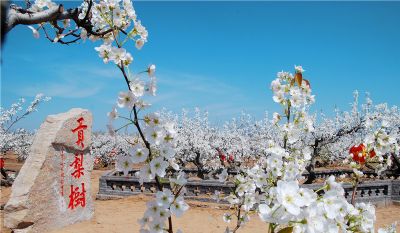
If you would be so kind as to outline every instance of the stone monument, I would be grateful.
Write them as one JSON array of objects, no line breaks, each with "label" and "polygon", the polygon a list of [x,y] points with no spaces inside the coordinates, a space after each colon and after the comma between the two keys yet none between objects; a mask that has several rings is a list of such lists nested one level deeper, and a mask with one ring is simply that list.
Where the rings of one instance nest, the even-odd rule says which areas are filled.
[{"label": "stone monument", "polygon": [[93,168],[93,159],[90,154],[92,123],[92,114],[87,110],[75,108],[67,112],[55,115],[49,115],[36,134],[29,156],[25,162],[12,186],[12,193],[5,207],[4,224],[15,232],[46,232],[81,221],[90,219],[94,212],[94,208],[91,193],[91,172]]}]

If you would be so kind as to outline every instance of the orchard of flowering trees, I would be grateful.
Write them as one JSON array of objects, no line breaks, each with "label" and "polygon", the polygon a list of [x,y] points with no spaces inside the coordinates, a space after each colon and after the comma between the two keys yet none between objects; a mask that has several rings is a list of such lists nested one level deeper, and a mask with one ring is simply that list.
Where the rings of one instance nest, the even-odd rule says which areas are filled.
[{"label": "orchard of flowering trees", "polygon": [[24,109],[25,98],[21,98],[7,109],[0,107],[0,148],[1,156],[0,154],[1,185],[9,186],[13,183],[13,178],[8,175],[7,171],[4,167],[5,163],[5,158],[2,156],[6,154],[6,152],[10,151],[17,154],[17,158],[21,161],[27,158],[29,154],[31,144],[32,144],[34,135],[33,133],[23,129],[22,128],[14,129],[18,122],[38,110],[38,106],[42,103],[50,100],[50,97],[46,97],[42,94],[38,94],[30,104]]},{"label": "orchard of flowering trees", "polygon": [[[248,114],[244,113],[221,126],[212,125],[208,118],[208,112],[203,112],[199,109],[195,109],[192,113],[184,109],[180,115],[164,110],[158,113],[164,120],[173,121],[177,132],[176,162],[180,165],[191,165],[198,169],[198,177],[203,178],[208,174],[221,170],[227,164],[232,170],[238,167],[249,166],[266,154],[266,150],[270,141],[282,135],[276,127],[276,123],[281,117],[275,113],[270,119],[266,113],[264,119],[258,120]],[[314,130],[308,134],[299,135],[304,146],[309,146],[311,151],[311,160],[305,169],[311,174],[308,183],[310,183],[316,178],[312,176],[317,161],[336,163],[340,165],[348,161],[349,149],[355,142],[360,144],[369,130],[383,124],[390,133],[395,134],[399,132],[400,124],[400,112],[396,106],[390,107],[385,104],[374,104],[367,94],[365,103],[359,104],[358,92],[354,91],[354,100],[350,111],[340,111],[336,109],[333,117],[328,117],[323,114],[318,115],[313,114],[307,126]],[[109,142],[114,142],[117,137],[123,137],[122,135],[112,136],[101,134],[94,141],[93,147],[99,147],[94,154],[107,165],[117,157],[111,151],[116,150],[128,153],[128,145],[127,140],[119,139],[119,143],[113,143],[104,144],[99,141],[105,140]],[[378,172],[388,167],[395,172],[399,172],[400,164],[397,156],[389,155],[389,159],[384,161],[388,162],[381,168],[382,164],[370,164],[364,169]]]},{"label": "orchard of flowering trees", "polygon": [[17,155],[19,160],[24,160],[29,154],[29,149],[33,139],[34,134],[22,128],[14,129],[19,121],[27,117],[34,112],[38,110],[38,106],[42,103],[50,100],[50,97],[46,97],[42,94],[38,94],[30,104],[24,108],[25,99],[23,97],[14,103],[7,109],[0,107],[0,148],[1,152],[14,151]]},{"label": "orchard of flowering trees", "polygon": [[[236,225],[233,229],[226,227],[225,232],[235,232],[249,222],[252,213],[257,213],[260,219],[266,223],[265,231],[270,233],[281,232],[374,232],[375,210],[372,204],[348,202],[344,196],[344,190],[334,177],[329,177],[319,191],[300,187],[302,175],[306,170],[312,174],[317,158],[321,157],[348,164],[353,170],[352,180],[354,193],[365,169],[373,169],[379,174],[392,167],[399,169],[399,109],[382,104],[374,105],[368,97],[364,104],[359,105],[357,92],[351,111],[347,112],[336,111],[336,117],[330,118],[310,113],[310,107],[316,99],[311,90],[312,80],[305,79],[303,67],[295,66],[294,72],[279,72],[271,84],[274,101],[282,107],[283,111],[257,121],[246,113],[220,127],[212,126],[208,119],[208,113],[196,109],[192,117],[186,110],[180,116],[164,111],[151,113],[149,100],[157,92],[156,65],[151,65],[136,73],[132,72],[133,55],[123,47],[133,42],[138,50],[148,41],[148,32],[139,19],[130,0],[84,0],[77,8],[69,9],[50,0],[26,1],[26,6],[9,4],[6,23],[2,25],[6,33],[19,24],[28,25],[34,37],[39,38],[41,34],[52,43],[69,44],[88,39],[102,43],[93,49],[106,65],[112,65],[120,72],[121,80],[127,87],[116,94],[116,105],[110,107],[108,128],[109,135],[99,134],[94,136],[92,151],[98,162],[108,165],[115,159],[116,169],[128,175],[134,164],[141,169],[135,174],[141,183],[155,181],[157,189],[154,199],[147,203],[147,208],[139,222],[142,233],[181,232],[178,226],[174,225],[172,216],[180,217],[190,209],[184,198],[186,179],[184,168],[190,161],[198,170],[198,176],[204,178],[206,173],[215,172],[220,182],[232,182],[235,186],[230,195],[223,197],[232,207],[223,217],[226,222],[235,221]],[[19,104],[3,114],[2,122],[9,122]],[[394,228],[389,227],[378,232],[395,232]],[[230,168],[238,171],[236,175],[229,175]],[[115,119],[123,120],[123,125],[116,125]],[[176,170],[172,174],[167,170]]]}]

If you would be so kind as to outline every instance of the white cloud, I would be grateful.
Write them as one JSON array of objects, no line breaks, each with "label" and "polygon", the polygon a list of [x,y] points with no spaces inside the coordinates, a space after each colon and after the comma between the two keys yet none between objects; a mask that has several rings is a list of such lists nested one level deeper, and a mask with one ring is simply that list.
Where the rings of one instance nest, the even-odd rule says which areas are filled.
[{"label": "white cloud", "polygon": [[50,83],[48,84],[40,85],[36,85],[28,87],[23,88],[17,93],[23,96],[34,96],[38,93],[43,93],[47,96],[53,97],[72,98],[83,98],[92,96],[98,93],[102,88],[99,86],[92,86],[83,87],[76,83]]},{"label": "white cloud", "polygon": [[46,68],[49,71],[48,76],[52,76],[52,79],[38,80],[34,85],[26,86],[22,88],[16,88],[16,94],[23,96],[34,96],[38,93],[43,93],[48,96],[54,97],[71,98],[83,98],[93,96],[99,93],[107,84],[111,79],[109,78],[117,77],[119,71],[113,66],[108,67],[96,66],[89,64],[68,64],[66,65],[56,64]]},{"label": "white cloud", "polygon": [[120,71],[119,71],[117,67],[111,64],[104,64],[98,65],[88,64],[82,65],[84,64],[70,64],[66,65],[60,66],[56,69],[60,72],[60,76],[61,75],[65,74],[70,75],[72,71],[74,73],[87,78],[113,78],[117,79],[122,77],[122,75]]},{"label": "white cloud", "polygon": [[177,91],[192,91],[204,94],[222,95],[232,93],[236,94],[241,95],[240,91],[238,88],[221,81],[217,78],[209,77],[202,75],[185,73],[177,72],[172,72],[170,73],[160,74],[159,77],[158,82],[163,85],[168,85],[166,86],[171,87]]},{"label": "white cloud", "polygon": [[198,106],[201,110],[208,111],[211,119],[222,122],[235,116],[239,116],[242,111],[249,112],[262,112],[264,111],[262,106],[255,106],[240,87],[235,86],[220,78],[209,77],[201,75],[177,72],[158,72],[157,74],[159,86],[159,90],[157,97],[148,100],[159,107],[164,107],[179,114],[182,109],[192,110]]}]

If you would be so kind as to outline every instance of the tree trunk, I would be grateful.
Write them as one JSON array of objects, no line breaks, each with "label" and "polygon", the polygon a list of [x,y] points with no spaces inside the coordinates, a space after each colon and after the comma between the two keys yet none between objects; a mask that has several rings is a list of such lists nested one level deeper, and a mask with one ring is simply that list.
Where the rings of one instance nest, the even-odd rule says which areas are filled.
[{"label": "tree trunk", "polygon": [[4,178],[5,179],[7,180],[8,178],[8,176],[4,168],[1,168],[0,171],[2,175]]},{"label": "tree trunk", "polygon": [[316,141],[314,148],[312,157],[310,161],[310,163],[306,168],[307,172],[308,170],[309,175],[307,179],[304,183],[305,184],[309,184],[314,183],[312,182],[316,179],[315,168],[315,162],[318,152],[319,154],[318,145],[318,141]]},{"label": "tree trunk", "polygon": [[197,170],[197,177],[202,178],[200,179],[205,179],[203,166],[200,160],[200,153],[198,152],[196,152],[196,157],[194,161],[195,166],[196,164]]},{"label": "tree trunk", "polygon": [[316,178],[315,172],[314,168],[315,170],[315,163],[313,158],[312,157],[310,164],[306,167],[306,171],[307,170],[309,174],[307,180],[303,183],[305,184],[309,184],[313,183],[313,182]]},{"label": "tree trunk", "polygon": [[7,0],[5,0],[0,2],[1,6],[1,36],[0,41],[1,39],[1,44],[2,46],[5,40],[6,31],[7,27],[7,18],[9,5],[9,1]]},{"label": "tree trunk", "polygon": [[400,174],[400,159],[394,154],[392,154],[393,159],[395,166],[396,164],[397,169],[395,169],[395,172],[398,174]]}]

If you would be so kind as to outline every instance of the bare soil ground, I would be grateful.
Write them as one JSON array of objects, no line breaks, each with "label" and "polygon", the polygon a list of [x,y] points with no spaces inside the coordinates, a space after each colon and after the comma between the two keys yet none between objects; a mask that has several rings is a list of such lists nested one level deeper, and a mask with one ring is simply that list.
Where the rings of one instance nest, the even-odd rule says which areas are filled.
[{"label": "bare soil ground", "polygon": [[[137,221],[143,214],[146,208],[146,202],[151,198],[146,196],[134,196],[121,199],[104,201],[98,200],[95,201],[95,213],[92,220],[74,224],[53,232],[54,233],[74,233],[78,232],[87,233],[110,233],[139,232],[139,226]],[[223,233],[227,225],[222,219],[223,214],[227,211],[229,211],[226,205],[188,201],[190,208],[186,214],[181,218],[174,218],[173,221],[175,230],[179,228],[185,232],[192,233]],[[396,221],[400,222],[400,206],[393,206],[381,207],[377,208],[377,227],[381,227]],[[242,233],[250,233],[267,232],[267,225],[259,220],[258,215],[253,215],[250,222],[244,227],[237,232]],[[92,195],[95,196],[98,191],[99,178],[105,171],[95,170],[92,174]],[[5,204],[10,196],[11,190],[10,186],[6,188],[2,187],[1,192],[0,205]],[[18,169],[22,166],[14,159],[6,159],[6,169]],[[0,211],[1,219],[1,233],[10,233],[11,231],[3,226],[3,210]],[[234,221],[230,224],[231,230],[235,223]],[[400,225],[396,228],[400,233]]]}]

